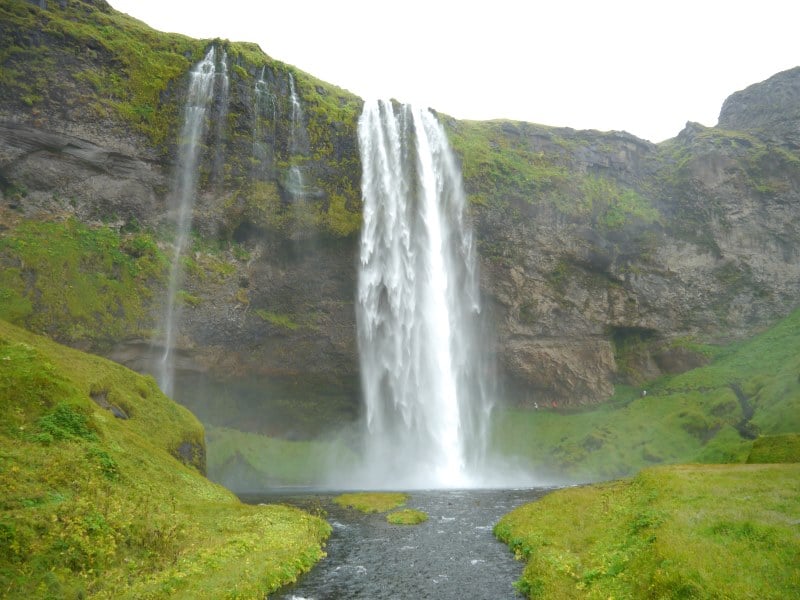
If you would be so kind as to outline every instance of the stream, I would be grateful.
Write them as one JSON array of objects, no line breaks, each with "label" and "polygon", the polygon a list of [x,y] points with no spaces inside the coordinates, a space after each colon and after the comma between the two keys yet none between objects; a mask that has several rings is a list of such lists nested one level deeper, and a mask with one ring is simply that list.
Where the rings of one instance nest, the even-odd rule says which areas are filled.
[{"label": "stream", "polygon": [[518,506],[536,499],[547,493],[548,488],[510,490],[440,490],[411,492],[407,507],[421,510],[428,514],[428,521],[414,526],[390,525],[383,514],[364,514],[352,509],[343,509],[332,502],[333,494],[278,494],[242,497],[248,503],[281,503],[293,505],[314,512],[324,510],[333,529],[327,544],[327,556],[295,584],[281,590],[272,597],[284,600],[395,600],[416,599],[500,600],[520,598],[512,585],[522,574],[523,563],[516,561],[508,548],[494,537],[492,529],[501,516]]}]

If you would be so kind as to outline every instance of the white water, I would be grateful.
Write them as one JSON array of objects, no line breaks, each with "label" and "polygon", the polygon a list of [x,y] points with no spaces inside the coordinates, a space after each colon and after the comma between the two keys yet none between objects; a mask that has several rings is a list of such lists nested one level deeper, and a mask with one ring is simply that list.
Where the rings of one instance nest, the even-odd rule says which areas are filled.
[{"label": "white water", "polygon": [[215,119],[216,124],[215,133],[215,155],[213,169],[213,174],[215,183],[220,184],[224,177],[225,151],[225,136],[230,97],[229,95],[230,85],[230,81],[228,73],[228,58],[226,50],[223,49],[219,63],[220,71],[216,74],[219,90],[217,112]]},{"label": "white water", "polygon": [[296,91],[295,81],[293,75],[289,73],[290,98],[291,108],[291,120],[290,145],[289,150],[291,154],[296,154],[302,151],[303,134],[305,133],[304,123],[303,122],[304,118],[301,103]]},{"label": "white water", "polygon": [[215,64],[215,49],[212,47],[201,62],[196,65],[191,72],[182,128],[179,141],[178,162],[173,189],[175,234],[174,251],[170,270],[165,311],[162,330],[164,352],[157,366],[157,378],[163,393],[172,396],[174,381],[174,349],[177,325],[180,319],[180,304],[176,301],[182,278],[181,258],[188,240],[196,191],[200,143],[206,128],[206,114],[213,96],[216,69]]},{"label": "white water", "polygon": [[[303,154],[308,144],[308,138],[304,123],[304,117],[301,103],[297,93],[293,75],[289,73],[289,78],[291,113],[291,126],[289,146],[289,151],[292,156],[292,161],[294,162],[294,155]],[[305,183],[303,173],[301,167],[294,163],[289,172],[287,183],[287,188],[293,199],[296,199],[304,195]]]},{"label": "white water", "polygon": [[[270,89],[269,83],[265,78],[267,68],[263,66],[254,87],[254,124],[253,139],[254,177],[258,179],[265,179],[273,160],[273,149],[271,145],[274,140],[275,133],[274,129],[277,121],[277,99]],[[264,122],[268,119],[272,124],[272,131],[268,131]]]},{"label": "white water", "polygon": [[480,309],[475,255],[471,232],[465,216],[466,203],[461,176],[441,125],[429,111],[403,106],[393,109],[389,101],[366,102],[358,126],[363,175],[364,224],[362,230],[357,306],[358,339],[367,425],[365,487],[422,488],[483,486],[481,469],[491,403],[486,385],[491,378],[484,340],[480,339]]}]

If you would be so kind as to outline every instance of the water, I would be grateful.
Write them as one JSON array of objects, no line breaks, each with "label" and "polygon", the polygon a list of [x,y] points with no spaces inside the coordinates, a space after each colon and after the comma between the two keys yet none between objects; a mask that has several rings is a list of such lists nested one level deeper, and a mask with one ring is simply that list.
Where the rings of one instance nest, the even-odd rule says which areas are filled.
[{"label": "water", "polygon": [[296,90],[295,80],[292,73],[288,73],[290,93],[291,117],[291,126],[289,148],[290,154],[300,154],[305,153],[308,141],[304,123],[304,115],[299,97]]},{"label": "water", "polygon": [[228,73],[228,58],[227,53],[223,48],[219,64],[220,69],[217,75],[217,84],[219,91],[217,95],[217,102],[215,119],[215,153],[213,167],[213,181],[219,185],[222,181],[224,177],[225,153],[225,137],[230,98],[230,81]]},{"label": "water", "polygon": [[[294,163],[296,155],[306,154],[309,146],[308,137],[304,122],[304,116],[300,99],[297,93],[293,74],[288,73],[289,80],[291,117],[291,125],[289,145],[289,150]],[[296,200],[304,196],[305,184],[303,173],[300,165],[292,164],[286,182],[286,187],[293,199]]]},{"label": "water", "polygon": [[285,600],[300,598],[311,600],[382,600],[426,599],[447,600],[502,600],[518,598],[512,584],[522,575],[523,563],[515,561],[509,549],[493,537],[492,528],[501,516],[518,506],[541,497],[548,490],[449,490],[413,492],[408,506],[428,513],[429,520],[419,525],[401,526],[387,524],[384,515],[365,515],[351,509],[343,509],[330,502],[330,496],[248,498],[257,501],[291,503],[306,509],[322,508],[328,512],[327,520],[334,528],[326,549],[328,555],[294,585],[280,591],[274,597]]},{"label": "water", "polygon": [[174,349],[177,325],[180,319],[180,303],[175,301],[182,281],[181,258],[188,240],[197,185],[197,180],[200,144],[206,128],[206,113],[213,97],[216,70],[215,65],[215,50],[213,46],[201,62],[192,68],[184,113],[184,118],[179,142],[178,163],[173,187],[174,219],[176,235],[167,291],[167,298],[162,330],[164,335],[163,344],[164,352],[157,366],[157,378],[162,391],[169,396],[173,395],[174,377]]},{"label": "water", "polygon": [[460,173],[444,131],[431,112],[405,105],[395,108],[387,101],[366,102],[358,127],[362,167],[362,193],[364,202],[357,304],[358,343],[367,422],[365,487],[449,488],[481,486],[487,424],[490,416],[492,371],[486,352],[486,339],[480,338],[481,318],[475,250],[466,214],[466,200]]},{"label": "water", "polygon": [[[271,170],[274,159],[274,147],[275,128],[277,121],[277,99],[275,95],[270,89],[269,83],[266,79],[266,67],[262,67],[254,88],[254,126],[253,137],[254,179],[266,179]],[[267,130],[266,121],[271,122],[271,129]]]}]

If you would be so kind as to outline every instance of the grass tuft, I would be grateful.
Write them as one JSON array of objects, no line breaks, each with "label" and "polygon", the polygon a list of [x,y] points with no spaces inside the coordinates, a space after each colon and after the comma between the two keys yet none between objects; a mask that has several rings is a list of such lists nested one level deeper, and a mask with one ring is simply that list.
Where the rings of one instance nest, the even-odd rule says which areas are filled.
[{"label": "grass tuft", "polygon": [[428,515],[422,511],[414,509],[402,509],[390,513],[385,517],[389,523],[397,525],[415,525],[420,524],[428,520]]},{"label": "grass tuft", "polygon": [[337,504],[343,507],[350,507],[365,513],[382,513],[404,505],[408,500],[408,495],[403,493],[389,492],[359,492],[355,493],[348,493],[337,496],[332,500]]}]

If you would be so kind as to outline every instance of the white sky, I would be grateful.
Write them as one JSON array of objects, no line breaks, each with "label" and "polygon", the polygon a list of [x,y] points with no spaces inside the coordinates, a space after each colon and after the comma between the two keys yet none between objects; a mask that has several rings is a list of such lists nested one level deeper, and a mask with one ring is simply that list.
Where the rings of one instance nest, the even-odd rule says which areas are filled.
[{"label": "white sky", "polygon": [[111,5],[161,30],[178,32],[199,38],[219,38],[258,43],[268,55],[364,97],[388,97],[429,106],[461,119],[507,118],[580,129],[624,130],[655,142],[676,136],[688,120],[715,126],[722,103],[729,94],[800,64],[800,4],[793,0],[482,0],[254,0],[110,0]]}]

